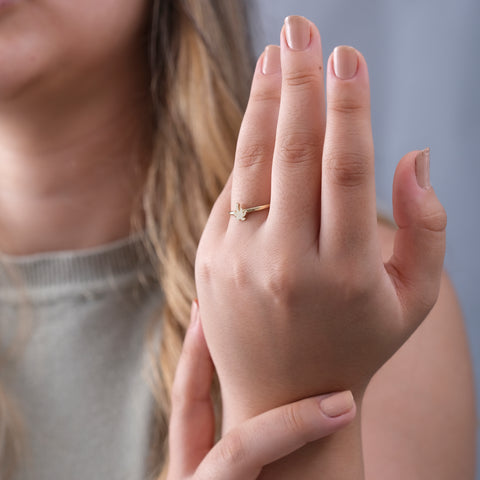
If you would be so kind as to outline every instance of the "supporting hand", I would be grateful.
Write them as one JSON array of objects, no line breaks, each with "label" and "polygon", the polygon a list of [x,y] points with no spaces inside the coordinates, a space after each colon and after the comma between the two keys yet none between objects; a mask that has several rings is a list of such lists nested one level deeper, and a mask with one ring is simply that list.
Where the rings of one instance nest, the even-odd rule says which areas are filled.
[{"label": "supporting hand", "polygon": [[287,455],[308,443],[336,432],[354,419],[356,410],[350,391],[301,400],[266,412],[241,424],[232,430],[214,446],[214,417],[210,393],[213,371],[213,367],[205,341],[198,310],[195,304],[192,310],[192,322],[186,336],[182,353],[174,381],[169,439],[170,458],[168,480],[253,480],[257,478],[263,466]]}]

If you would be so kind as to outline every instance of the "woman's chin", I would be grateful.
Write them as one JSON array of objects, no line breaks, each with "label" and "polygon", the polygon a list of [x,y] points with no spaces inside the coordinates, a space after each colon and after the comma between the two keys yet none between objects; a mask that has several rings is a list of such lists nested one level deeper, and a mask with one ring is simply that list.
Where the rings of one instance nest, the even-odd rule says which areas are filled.
[{"label": "woman's chin", "polygon": [[27,65],[22,62],[12,63],[7,61],[0,56],[0,104],[4,108],[13,101],[18,100],[22,97],[27,96],[33,90],[38,90],[40,78],[42,77],[41,70],[34,64]]}]

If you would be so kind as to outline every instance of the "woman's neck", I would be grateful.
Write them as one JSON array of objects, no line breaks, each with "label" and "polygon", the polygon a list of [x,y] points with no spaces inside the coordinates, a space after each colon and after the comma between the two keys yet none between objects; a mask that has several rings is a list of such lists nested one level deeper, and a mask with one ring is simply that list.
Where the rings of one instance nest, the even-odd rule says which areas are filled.
[{"label": "woman's neck", "polygon": [[9,97],[0,98],[0,251],[14,255],[22,255],[45,251],[87,248],[121,238],[129,233],[132,208],[144,179],[146,161],[151,150],[151,114],[149,109],[148,84],[147,75],[131,65],[125,64],[123,69],[119,64],[117,72],[99,70],[85,78],[84,82],[74,79],[62,89],[50,82]]}]

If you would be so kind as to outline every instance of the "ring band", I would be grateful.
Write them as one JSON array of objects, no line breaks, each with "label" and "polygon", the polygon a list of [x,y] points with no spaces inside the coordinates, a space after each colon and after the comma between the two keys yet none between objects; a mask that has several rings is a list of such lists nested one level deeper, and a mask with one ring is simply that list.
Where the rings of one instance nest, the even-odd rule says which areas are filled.
[{"label": "ring band", "polygon": [[270,207],[270,204],[267,204],[259,206],[247,208],[241,208],[240,203],[236,203],[235,206],[235,210],[229,212],[230,215],[234,216],[240,221],[245,221],[246,219],[246,215],[253,212],[260,211],[266,209]]}]

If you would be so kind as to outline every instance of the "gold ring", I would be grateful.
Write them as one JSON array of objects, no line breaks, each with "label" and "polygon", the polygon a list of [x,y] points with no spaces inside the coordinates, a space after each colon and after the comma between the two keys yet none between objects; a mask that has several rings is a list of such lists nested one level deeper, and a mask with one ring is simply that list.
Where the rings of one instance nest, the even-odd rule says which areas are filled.
[{"label": "gold ring", "polygon": [[236,203],[235,206],[235,210],[229,212],[230,215],[234,216],[240,221],[245,221],[246,219],[246,215],[253,212],[260,211],[266,209],[270,207],[270,204],[247,208],[241,208],[240,203]]}]

